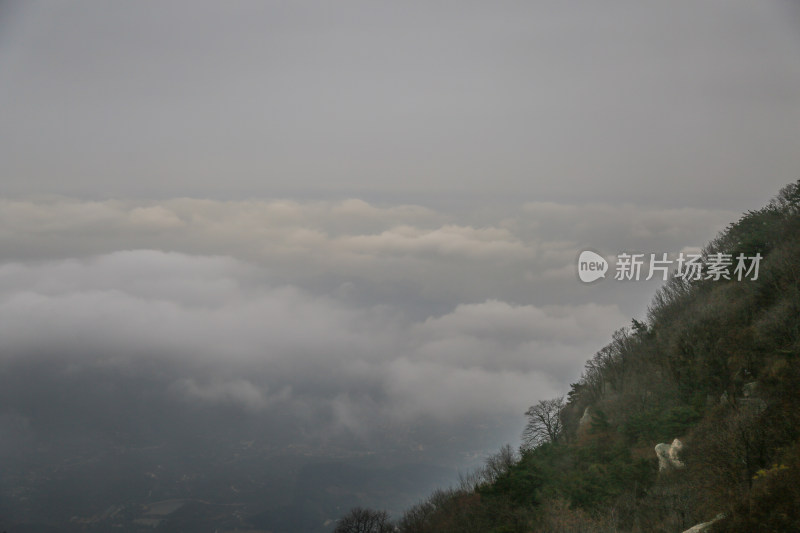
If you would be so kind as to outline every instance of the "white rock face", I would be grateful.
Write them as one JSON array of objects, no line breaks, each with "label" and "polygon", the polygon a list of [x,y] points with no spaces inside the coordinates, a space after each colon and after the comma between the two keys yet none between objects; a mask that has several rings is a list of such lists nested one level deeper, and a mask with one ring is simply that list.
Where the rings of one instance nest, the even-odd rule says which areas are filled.
[{"label": "white rock face", "polygon": [[584,436],[590,431],[591,427],[591,407],[586,407],[583,414],[578,423],[577,432],[577,436]]},{"label": "white rock face", "polygon": [[713,520],[706,522],[698,524],[683,532],[684,533],[701,533],[707,530],[711,525],[720,520],[724,518],[724,514],[718,514]]},{"label": "white rock face", "polygon": [[679,459],[679,454],[684,444],[677,438],[673,440],[671,445],[664,443],[660,443],[655,446],[655,451],[659,461],[659,471],[663,471],[672,468],[680,469],[686,465]]},{"label": "white rock face", "polygon": [[579,421],[578,426],[579,424],[579,428],[588,427],[588,426],[591,422],[591,407],[586,407],[582,416]]}]

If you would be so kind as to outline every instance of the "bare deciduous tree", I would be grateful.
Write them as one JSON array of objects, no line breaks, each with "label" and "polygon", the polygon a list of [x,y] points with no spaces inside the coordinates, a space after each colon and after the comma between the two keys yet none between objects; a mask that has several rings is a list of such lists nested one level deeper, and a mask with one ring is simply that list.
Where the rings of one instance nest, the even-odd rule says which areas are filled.
[{"label": "bare deciduous tree", "polygon": [[481,472],[481,477],[488,483],[492,483],[504,475],[508,474],[511,469],[518,461],[518,456],[514,449],[507,443],[495,454],[487,458],[484,466]]},{"label": "bare deciduous tree", "polygon": [[563,396],[549,400],[543,400],[528,409],[525,414],[529,418],[522,435],[523,443],[523,448],[535,448],[545,443],[557,441],[562,432],[561,410],[564,408],[564,397]]},{"label": "bare deciduous tree", "polygon": [[389,533],[395,530],[389,519],[389,514],[385,511],[379,511],[357,507],[352,509],[339,521],[333,533]]},{"label": "bare deciduous tree", "polygon": [[427,533],[431,531],[433,521],[437,508],[431,501],[424,501],[413,506],[407,510],[398,522],[398,528],[401,533]]}]

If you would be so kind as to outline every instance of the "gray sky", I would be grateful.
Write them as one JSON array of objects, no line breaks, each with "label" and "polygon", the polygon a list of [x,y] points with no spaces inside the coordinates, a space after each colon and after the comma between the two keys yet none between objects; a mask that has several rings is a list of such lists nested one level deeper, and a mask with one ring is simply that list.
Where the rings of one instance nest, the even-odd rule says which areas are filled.
[{"label": "gray sky", "polygon": [[487,200],[632,201],[674,207],[747,207],[796,177],[800,120],[800,25],[797,6],[788,1],[677,0],[668,2],[153,2],[28,2],[4,5],[0,51],[0,169],[7,194],[58,193],[99,198],[123,196],[240,198],[245,196],[362,197],[430,202],[455,197],[481,204]]},{"label": "gray sky", "polygon": [[[165,368],[151,377],[162,401],[228,405],[257,417],[296,415],[308,440],[346,433],[370,443],[376,431],[395,435],[421,419],[466,430],[465,451],[486,445],[483,422],[499,421],[490,446],[517,438],[527,405],[564,392],[588,358],[633,316],[641,317],[657,284],[602,281],[588,287],[577,282],[574,263],[579,250],[670,252],[701,246],[744,210],[760,207],[784,185],[796,179],[800,161],[800,10],[790,1],[675,1],[663,2],[19,2],[0,5],[0,358],[58,372],[53,359],[73,368]],[[6,407],[34,425],[44,422],[27,396]],[[418,435],[405,442],[410,448],[426,441]],[[0,375],[12,387],[14,372]]]}]

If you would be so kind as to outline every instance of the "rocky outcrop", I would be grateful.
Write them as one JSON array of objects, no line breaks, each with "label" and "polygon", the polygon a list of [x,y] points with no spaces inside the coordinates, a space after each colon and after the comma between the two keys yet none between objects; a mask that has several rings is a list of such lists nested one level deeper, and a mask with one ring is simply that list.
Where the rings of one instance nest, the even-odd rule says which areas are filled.
[{"label": "rocky outcrop", "polygon": [[579,429],[588,430],[591,424],[592,417],[591,416],[591,408],[590,406],[585,409],[583,414],[578,423]]},{"label": "rocky outcrop", "polygon": [[672,469],[679,469],[685,466],[678,456],[684,444],[678,439],[676,437],[671,444],[660,443],[655,446],[655,451],[659,461],[659,472]]},{"label": "rocky outcrop", "polygon": [[576,434],[579,439],[585,438],[590,432],[591,428],[592,417],[591,412],[591,406],[585,408],[584,412],[581,418],[579,419]]},{"label": "rocky outcrop", "polygon": [[707,530],[711,525],[720,520],[724,519],[724,514],[718,514],[713,520],[706,522],[698,524],[683,532],[684,533],[701,533]]}]

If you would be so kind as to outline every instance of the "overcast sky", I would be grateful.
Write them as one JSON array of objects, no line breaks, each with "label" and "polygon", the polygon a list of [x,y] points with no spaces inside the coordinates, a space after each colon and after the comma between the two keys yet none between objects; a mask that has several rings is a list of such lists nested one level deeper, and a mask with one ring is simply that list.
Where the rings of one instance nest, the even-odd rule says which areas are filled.
[{"label": "overcast sky", "polygon": [[[745,210],[760,207],[784,185],[797,179],[800,166],[800,8],[792,1],[674,0],[583,2],[0,2],[0,354],[10,368],[69,361],[69,368],[169,368],[155,380],[166,402],[225,404],[260,418],[290,412],[326,434],[352,434],[367,443],[385,420],[403,428],[423,419],[474,429],[479,421],[500,420],[496,443],[517,439],[527,405],[565,392],[586,361],[634,316],[641,318],[657,285],[609,280],[582,286],[574,271],[579,250],[672,252],[701,246]],[[2,407],[35,428],[41,421],[29,394]],[[13,371],[0,375],[13,388]],[[47,404],[45,385],[37,402]]]}]

